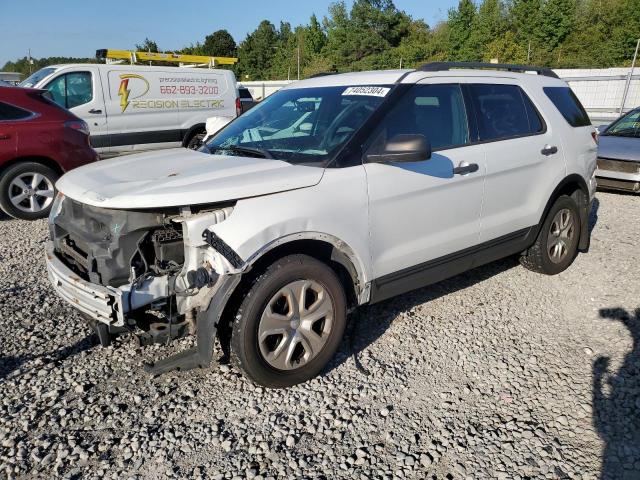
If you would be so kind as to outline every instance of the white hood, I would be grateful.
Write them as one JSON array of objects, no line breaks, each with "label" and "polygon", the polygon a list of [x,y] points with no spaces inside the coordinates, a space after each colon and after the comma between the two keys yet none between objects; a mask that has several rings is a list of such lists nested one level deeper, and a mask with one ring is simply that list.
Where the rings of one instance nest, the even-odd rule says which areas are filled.
[{"label": "white hood", "polygon": [[125,209],[166,207],[219,202],[274,193],[316,185],[322,177],[324,169],[318,167],[296,166],[283,161],[268,159],[213,155],[181,148],[133,155],[97,162],[73,170],[63,176],[56,184],[57,189],[67,196],[82,203],[104,208]]}]

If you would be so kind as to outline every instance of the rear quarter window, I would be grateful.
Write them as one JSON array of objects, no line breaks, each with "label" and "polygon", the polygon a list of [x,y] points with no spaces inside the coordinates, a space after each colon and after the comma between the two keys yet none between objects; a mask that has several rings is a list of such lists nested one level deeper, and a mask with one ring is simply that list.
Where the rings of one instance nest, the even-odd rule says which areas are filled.
[{"label": "rear quarter window", "polygon": [[0,101],[0,121],[10,121],[26,119],[32,115],[32,112],[23,109]]},{"label": "rear quarter window", "polygon": [[586,111],[572,90],[568,87],[544,87],[543,91],[570,125],[573,127],[591,126],[591,122]]}]

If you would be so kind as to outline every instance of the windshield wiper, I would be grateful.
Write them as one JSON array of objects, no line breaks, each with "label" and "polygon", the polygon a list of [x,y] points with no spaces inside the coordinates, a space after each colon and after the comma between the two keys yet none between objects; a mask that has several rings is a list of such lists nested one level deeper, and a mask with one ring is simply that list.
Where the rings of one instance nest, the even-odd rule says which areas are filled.
[{"label": "windshield wiper", "polygon": [[640,136],[640,132],[636,132],[635,130],[623,130],[616,132],[608,133],[604,136],[609,136],[628,137],[636,137]]},{"label": "windshield wiper", "polygon": [[269,159],[273,159],[272,154],[268,150],[256,148],[240,146],[236,145],[232,145],[228,147],[222,147],[221,149],[225,149],[230,150],[234,152],[257,156],[263,158]]}]

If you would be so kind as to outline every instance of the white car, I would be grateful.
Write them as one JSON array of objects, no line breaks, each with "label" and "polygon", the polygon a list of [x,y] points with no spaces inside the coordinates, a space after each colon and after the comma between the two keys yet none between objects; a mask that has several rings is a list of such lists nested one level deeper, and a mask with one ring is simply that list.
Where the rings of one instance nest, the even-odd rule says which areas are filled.
[{"label": "white car", "polygon": [[138,151],[182,146],[194,149],[199,148],[206,133],[206,122],[214,120],[227,124],[241,113],[241,105],[235,77],[232,70],[133,65],[99,64],[67,64],[50,66],[39,70],[19,84],[25,87],[41,88],[49,91],[51,99],[85,121],[89,125],[91,145],[103,156]]},{"label": "white car", "polygon": [[523,266],[544,274],[558,274],[571,264],[578,251],[589,246],[588,212],[595,190],[596,146],[593,126],[576,124],[548,95],[570,89],[549,70],[509,65],[436,63],[414,70],[378,71],[325,76],[297,82],[273,94],[218,133],[199,151],[171,150],[128,157],[79,168],[63,176],[57,185],[60,192],[50,216],[51,239],[46,254],[49,275],[55,290],[95,326],[104,345],[121,328],[137,333],[143,344],[197,332],[197,348],[157,362],[148,369],[154,374],[210,364],[216,331],[225,342],[229,336],[232,361],[254,382],[274,388],[300,383],[318,374],[338,349],[350,309],[419,288],[499,258],[520,253]]}]

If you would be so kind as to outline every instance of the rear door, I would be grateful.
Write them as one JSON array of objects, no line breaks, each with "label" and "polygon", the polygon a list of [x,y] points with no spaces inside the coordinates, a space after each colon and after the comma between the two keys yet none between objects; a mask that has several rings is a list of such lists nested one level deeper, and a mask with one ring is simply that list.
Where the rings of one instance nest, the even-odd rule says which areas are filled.
[{"label": "rear door", "polygon": [[17,149],[17,132],[15,128],[15,124],[16,120],[30,115],[30,113],[6,103],[0,101],[0,166],[5,162],[15,158]]},{"label": "rear door", "polygon": [[90,129],[92,146],[99,152],[104,153],[108,151],[110,146],[107,118],[102,81],[99,70],[96,66],[64,68],[43,87],[48,90],[53,101],[66,108],[86,122]]},{"label": "rear door", "polygon": [[469,97],[474,108],[478,129],[478,140],[486,152],[486,173],[484,203],[482,215],[481,242],[501,238],[535,225],[540,221],[541,207],[548,199],[550,185],[556,186],[564,177],[566,170],[559,133],[545,120],[528,93],[515,82],[510,83],[508,79],[483,78],[481,83],[471,83],[467,85]]}]

